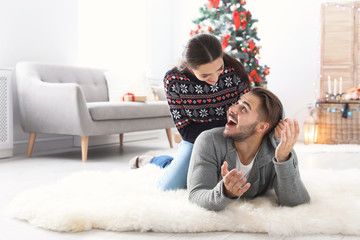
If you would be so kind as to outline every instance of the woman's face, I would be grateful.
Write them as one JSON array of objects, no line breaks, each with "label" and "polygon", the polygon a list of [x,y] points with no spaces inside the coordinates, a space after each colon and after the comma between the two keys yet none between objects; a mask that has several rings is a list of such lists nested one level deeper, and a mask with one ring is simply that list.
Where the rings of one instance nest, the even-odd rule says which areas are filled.
[{"label": "woman's face", "polygon": [[212,62],[205,64],[201,65],[196,69],[191,69],[193,73],[200,81],[204,81],[211,85],[216,84],[220,75],[223,72],[224,68],[224,64],[223,59],[224,58],[220,57],[218,58]]}]

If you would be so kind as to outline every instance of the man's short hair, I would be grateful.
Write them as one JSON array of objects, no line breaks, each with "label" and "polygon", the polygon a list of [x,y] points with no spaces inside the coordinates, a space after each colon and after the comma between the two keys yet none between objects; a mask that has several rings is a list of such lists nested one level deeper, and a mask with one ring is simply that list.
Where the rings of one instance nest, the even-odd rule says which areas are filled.
[{"label": "man's short hair", "polygon": [[283,107],[281,102],[277,96],[275,94],[268,90],[260,87],[255,87],[249,92],[257,96],[260,100],[260,105],[258,110],[261,120],[269,123],[269,128],[267,131],[267,133],[271,131],[276,125],[282,117],[283,113]]}]

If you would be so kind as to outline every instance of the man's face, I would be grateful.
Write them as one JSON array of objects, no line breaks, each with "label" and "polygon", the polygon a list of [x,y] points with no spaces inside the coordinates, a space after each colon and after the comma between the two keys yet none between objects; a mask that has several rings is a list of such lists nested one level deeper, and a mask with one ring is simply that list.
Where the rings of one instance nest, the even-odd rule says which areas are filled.
[{"label": "man's face", "polygon": [[223,134],[226,137],[232,138],[235,141],[243,141],[253,135],[256,131],[259,121],[259,115],[257,111],[258,107],[260,104],[260,100],[254,95],[250,92],[245,94],[239,99],[237,103],[233,104],[227,111],[227,119],[228,121],[225,127]]}]

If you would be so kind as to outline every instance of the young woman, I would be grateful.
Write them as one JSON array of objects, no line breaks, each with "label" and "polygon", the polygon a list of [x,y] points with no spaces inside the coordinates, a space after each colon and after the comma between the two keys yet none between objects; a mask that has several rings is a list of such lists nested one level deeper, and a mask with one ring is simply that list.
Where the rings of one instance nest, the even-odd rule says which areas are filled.
[{"label": "young woman", "polygon": [[223,52],[221,43],[214,35],[206,34],[197,34],[190,39],[185,47],[180,64],[167,72],[164,78],[164,86],[172,117],[177,129],[182,137],[182,141],[179,145],[175,159],[165,155],[156,157],[150,156],[139,156],[130,160],[130,165],[134,168],[149,162],[166,168],[165,173],[159,181],[158,187],[163,190],[169,190],[182,189],[186,188],[187,175],[193,144],[201,132],[217,127],[225,126],[226,122],[226,111],[232,104],[236,102],[242,94],[250,91],[250,87],[248,75],[242,64],[234,58]]}]

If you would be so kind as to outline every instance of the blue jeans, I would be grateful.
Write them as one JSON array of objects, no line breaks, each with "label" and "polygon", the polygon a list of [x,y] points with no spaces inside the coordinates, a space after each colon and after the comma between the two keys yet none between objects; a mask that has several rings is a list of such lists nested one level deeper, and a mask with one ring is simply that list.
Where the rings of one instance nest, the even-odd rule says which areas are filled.
[{"label": "blue jeans", "polygon": [[187,176],[191,155],[193,147],[193,143],[188,142],[183,140],[179,145],[176,156],[175,158],[165,155],[158,156],[152,159],[150,163],[154,164],[166,169],[164,175],[160,179],[158,183],[157,187],[163,191],[181,189],[186,189],[187,183]]}]

